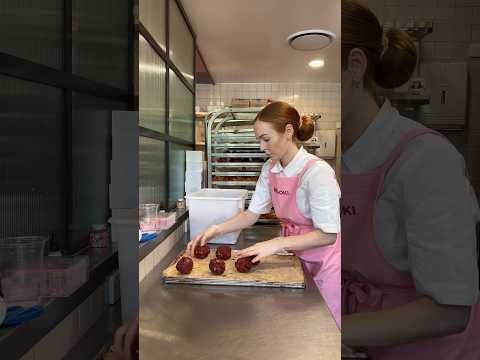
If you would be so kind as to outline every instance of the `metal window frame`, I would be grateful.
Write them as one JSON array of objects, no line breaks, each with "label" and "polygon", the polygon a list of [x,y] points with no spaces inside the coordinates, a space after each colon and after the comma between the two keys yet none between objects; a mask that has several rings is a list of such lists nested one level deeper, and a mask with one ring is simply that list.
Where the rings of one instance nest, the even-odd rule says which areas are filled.
[{"label": "metal window frame", "polygon": [[63,90],[63,109],[64,121],[63,125],[64,171],[61,175],[63,179],[65,196],[64,202],[65,210],[63,229],[60,229],[58,244],[63,255],[72,255],[70,227],[72,223],[72,175],[72,113],[73,109],[72,98],[73,92],[91,95],[99,98],[112,100],[128,104],[129,110],[134,110],[139,107],[134,103],[138,102],[138,97],[135,97],[135,79],[134,64],[136,60],[134,50],[137,45],[133,39],[134,29],[134,17],[133,12],[135,0],[128,0],[128,59],[128,86],[126,90],[82,77],[73,73],[73,9],[72,0],[63,0],[63,27],[62,31],[63,41],[63,67],[58,69],[0,51],[0,74],[16,79],[24,80],[37,84],[41,84]]},{"label": "metal window frame", "polygon": [[[169,210],[175,209],[176,205],[170,204],[170,145],[173,144],[181,145],[193,149],[195,148],[195,103],[196,97],[195,56],[197,48],[196,37],[190,22],[182,5],[179,0],[165,0],[165,34],[166,50],[164,51],[146,27],[141,21],[139,17],[139,10],[135,22],[135,34],[134,38],[137,60],[134,65],[136,74],[135,85],[137,90],[134,94],[138,94],[139,83],[138,38],[140,34],[143,37],[155,52],[164,62],[166,67],[165,90],[165,128],[164,133],[139,126],[139,136],[164,141],[165,161],[165,175],[164,179],[165,183],[165,207]],[[193,96],[193,103],[192,110],[193,118],[192,137],[191,141],[184,140],[170,135],[170,77],[171,71],[179,78],[182,83]],[[189,83],[176,65],[170,58],[170,26],[171,4],[177,6],[193,39],[193,72],[194,76],[193,85]],[[138,10],[139,0],[133,0]],[[138,98],[136,104],[136,110],[139,111]]]}]

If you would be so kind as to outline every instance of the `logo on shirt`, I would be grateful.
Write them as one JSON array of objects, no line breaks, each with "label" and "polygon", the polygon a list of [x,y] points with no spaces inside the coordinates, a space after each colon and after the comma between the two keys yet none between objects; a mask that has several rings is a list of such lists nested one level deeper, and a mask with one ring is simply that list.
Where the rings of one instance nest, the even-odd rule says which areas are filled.
[{"label": "logo on shirt", "polygon": [[275,186],[274,189],[273,189],[275,193],[280,195],[289,196],[290,194],[288,190],[278,190]]},{"label": "logo on shirt", "polygon": [[357,215],[357,214],[355,206],[348,206],[342,205],[341,208],[341,213],[342,217],[344,215],[349,216],[353,216]]}]

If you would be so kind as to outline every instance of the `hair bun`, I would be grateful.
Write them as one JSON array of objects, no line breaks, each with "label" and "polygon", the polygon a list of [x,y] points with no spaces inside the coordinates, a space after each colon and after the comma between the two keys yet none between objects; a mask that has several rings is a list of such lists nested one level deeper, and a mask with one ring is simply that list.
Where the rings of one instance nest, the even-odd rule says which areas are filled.
[{"label": "hair bun", "polygon": [[314,132],[315,126],[313,119],[309,116],[305,115],[301,115],[301,123],[296,135],[297,139],[301,141],[306,141],[312,137]]},{"label": "hair bun", "polygon": [[375,80],[378,85],[386,89],[399,87],[408,81],[412,75],[417,63],[417,53],[416,48],[412,40],[408,34],[401,30],[392,28],[385,31],[383,35],[385,38],[383,42],[384,47],[381,53],[381,57],[376,69],[376,76]]}]

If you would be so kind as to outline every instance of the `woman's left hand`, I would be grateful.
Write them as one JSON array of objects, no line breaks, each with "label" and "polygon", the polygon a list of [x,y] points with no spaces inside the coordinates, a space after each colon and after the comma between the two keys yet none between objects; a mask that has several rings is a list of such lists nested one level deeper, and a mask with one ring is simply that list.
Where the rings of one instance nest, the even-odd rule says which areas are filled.
[{"label": "woman's left hand", "polygon": [[283,249],[283,238],[279,237],[270,240],[257,243],[251,246],[241,250],[234,250],[235,257],[240,258],[244,257],[255,256],[252,260],[252,262],[256,262],[267,256],[275,254]]}]

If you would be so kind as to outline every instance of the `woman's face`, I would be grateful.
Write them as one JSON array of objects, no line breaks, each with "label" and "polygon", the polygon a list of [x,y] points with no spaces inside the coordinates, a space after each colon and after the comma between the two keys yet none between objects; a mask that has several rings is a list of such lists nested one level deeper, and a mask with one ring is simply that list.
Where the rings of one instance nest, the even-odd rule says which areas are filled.
[{"label": "woman's face", "polygon": [[288,145],[292,142],[293,129],[291,125],[287,125],[285,133],[280,133],[276,131],[270,123],[259,120],[255,121],[254,130],[257,140],[259,140],[261,150],[265,152],[268,156],[274,160],[280,160],[284,156],[288,149]]}]

